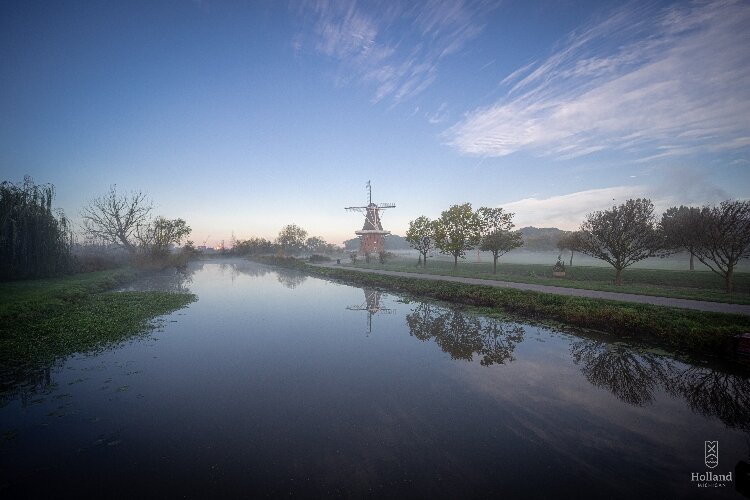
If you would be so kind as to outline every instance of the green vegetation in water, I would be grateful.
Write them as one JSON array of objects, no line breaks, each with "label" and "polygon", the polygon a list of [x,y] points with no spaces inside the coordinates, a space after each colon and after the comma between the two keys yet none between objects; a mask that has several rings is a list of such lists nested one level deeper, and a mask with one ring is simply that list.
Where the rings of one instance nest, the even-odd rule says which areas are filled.
[{"label": "green vegetation in water", "polygon": [[750,273],[740,272],[734,274],[734,292],[728,295],[724,290],[724,281],[717,275],[709,271],[691,271],[629,268],[624,271],[622,276],[623,284],[618,286],[613,283],[614,272],[611,268],[592,266],[566,266],[566,278],[556,278],[552,276],[552,264],[532,264],[498,263],[497,274],[492,274],[492,262],[475,263],[471,262],[460,263],[455,271],[452,262],[430,259],[426,268],[416,267],[416,260],[399,258],[390,260],[386,264],[357,262],[354,267],[404,272],[466,277],[524,283],[603,291],[741,304],[750,304]]},{"label": "green vegetation in water", "polygon": [[108,291],[135,278],[137,273],[131,271],[113,270],[70,276],[62,278],[27,281],[0,284],[0,366],[9,367],[52,362],[56,359],[76,353],[97,352],[149,331],[153,326],[152,318],[180,309],[197,299],[191,294],[153,291],[139,292],[114,292]]},{"label": "green vegetation in water", "polygon": [[709,353],[724,356],[729,353],[734,334],[750,331],[750,316],[705,312],[650,305],[550,294],[488,286],[436,281],[416,278],[387,276],[342,269],[311,266],[295,259],[266,258],[259,261],[270,264],[300,269],[307,273],[358,284],[480,308],[487,312],[503,312],[542,322],[554,321],[567,325],[595,330],[619,336],[632,341],[655,343],[673,350],[696,354]]}]

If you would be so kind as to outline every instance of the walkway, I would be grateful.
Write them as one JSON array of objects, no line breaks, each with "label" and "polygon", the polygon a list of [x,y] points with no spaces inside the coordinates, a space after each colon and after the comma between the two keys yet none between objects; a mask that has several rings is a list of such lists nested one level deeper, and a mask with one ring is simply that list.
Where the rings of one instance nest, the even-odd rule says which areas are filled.
[{"label": "walkway", "polygon": [[511,282],[488,279],[484,279],[405,272],[357,268],[348,266],[334,266],[322,264],[313,264],[322,267],[343,269],[374,274],[441,281],[445,281],[515,289],[562,295],[648,304],[678,308],[691,309],[700,311],[750,315],[750,305],[745,305],[644,295],[561,287],[545,285]]}]

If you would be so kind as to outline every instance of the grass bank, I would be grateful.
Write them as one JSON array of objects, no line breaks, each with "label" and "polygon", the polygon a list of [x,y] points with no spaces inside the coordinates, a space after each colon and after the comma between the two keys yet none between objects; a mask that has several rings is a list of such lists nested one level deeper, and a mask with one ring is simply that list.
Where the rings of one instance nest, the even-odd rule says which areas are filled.
[{"label": "grass bank", "polygon": [[59,278],[0,283],[0,368],[47,363],[72,354],[93,352],[110,347],[150,329],[153,318],[181,308],[195,300],[195,295],[164,292],[115,292],[111,290],[136,278],[138,274],[131,270],[108,270]]},{"label": "grass bank", "polygon": [[731,356],[734,335],[750,331],[750,316],[702,312],[648,305],[549,294],[485,286],[363,273],[343,268],[326,268],[307,265],[300,260],[272,258],[258,260],[268,264],[298,269],[306,273],[360,285],[373,287],[480,308],[489,313],[495,312],[513,314],[533,321],[562,323],[567,325],[600,331],[631,340],[653,343],[677,351],[694,354],[712,354],[724,357]]},{"label": "grass bank", "polygon": [[[735,272],[734,281],[735,291],[731,294],[725,293],[723,279],[711,271],[698,271],[655,269],[626,269],[623,273],[623,284],[619,286],[614,285],[614,269],[605,267],[585,266],[568,266],[565,278],[556,278],[552,276],[552,264],[520,264],[499,262],[497,274],[492,274],[492,262],[460,262],[457,268],[453,269],[453,263],[439,260],[429,260],[427,268],[416,267],[414,259],[395,258],[385,264],[357,262],[354,267],[451,276],[455,276],[584,289],[719,302],[743,304],[750,304],[750,272]],[[345,265],[350,266],[347,260]]]}]

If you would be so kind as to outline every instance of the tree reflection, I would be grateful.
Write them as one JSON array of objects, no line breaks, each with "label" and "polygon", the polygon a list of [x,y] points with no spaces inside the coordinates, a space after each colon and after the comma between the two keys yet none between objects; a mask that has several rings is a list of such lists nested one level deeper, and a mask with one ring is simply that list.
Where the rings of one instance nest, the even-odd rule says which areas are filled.
[{"label": "tree reflection", "polygon": [[666,377],[668,372],[668,363],[657,356],[638,354],[631,349],[618,345],[586,340],[572,342],[571,353],[575,364],[580,365],[582,373],[592,385],[609,390],[619,399],[635,406],[646,406],[653,401],[655,391]]},{"label": "tree reflection", "polygon": [[456,309],[447,309],[423,303],[405,317],[411,335],[422,341],[434,340],[437,345],[453,359],[471,361],[475,355],[481,356],[480,363],[485,366],[513,361],[512,354],[517,344],[523,340],[524,330],[522,326],[466,314]]},{"label": "tree reflection", "polygon": [[671,374],[667,386],[669,392],[684,398],[692,410],[706,416],[717,417],[728,426],[737,427],[750,432],[750,378],[740,375],[717,371],[703,367],[691,366]]},{"label": "tree reflection", "polygon": [[0,367],[0,407],[4,406],[19,397],[24,408],[32,397],[40,393],[45,393],[55,385],[52,377],[52,373],[55,368],[60,366],[62,362],[58,362],[46,365],[38,366],[23,365],[21,366],[6,366]]},{"label": "tree reflection", "polygon": [[277,274],[277,280],[285,287],[290,289],[294,289],[303,283],[308,278],[303,274],[299,273],[276,270]]},{"label": "tree reflection", "polygon": [[750,379],[744,375],[721,371],[707,367],[691,366],[654,354],[638,352],[626,346],[582,339],[571,344],[571,353],[575,364],[579,366],[586,379],[595,386],[607,389],[620,400],[636,406],[645,406],[653,402],[655,392],[661,388],[669,394],[683,398],[693,411],[708,417],[717,417],[728,426],[750,431]]}]

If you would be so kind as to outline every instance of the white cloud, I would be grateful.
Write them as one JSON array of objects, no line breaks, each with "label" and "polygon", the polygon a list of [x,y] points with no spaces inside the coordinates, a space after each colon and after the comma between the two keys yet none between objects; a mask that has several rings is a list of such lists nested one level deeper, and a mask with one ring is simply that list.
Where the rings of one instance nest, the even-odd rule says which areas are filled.
[{"label": "white cloud", "polygon": [[561,48],[544,61],[519,68],[502,81],[508,88],[504,97],[492,105],[472,111],[446,132],[446,141],[463,153],[487,156],[503,156],[524,149],[540,156],[552,155],[573,158],[601,150],[622,150],[641,157],[665,157],[701,152],[715,152],[746,148],[750,142],[750,4],[739,0],[674,6],[663,10],[623,8],[604,21],[571,34]]},{"label": "white cloud", "polygon": [[515,201],[500,204],[501,207],[516,214],[514,221],[517,227],[531,226],[540,227],[556,227],[567,230],[576,230],[588,213],[609,208],[615,205],[619,205],[632,198],[649,198],[653,203],[657,217],[671,206],[687,205],[700,206],[731,198],[728,193],[711,182],[707,173],[689,169],[672,167],[662,171],[660,180],[655,185],[627,185],[585,190],[544,198],[530,197]]},{"label": "white cloud", "polygon": [[495,5],[479,0],[430,0],[419,5],[386,1],[380,2],[358,2],[354,0],[318,0],[301,3],[298,10],[305,22],[303,32],[296,37],[294,43],[295,51],[299,51],[306,45],[340,63],[340,81],[353,79],[374,88],[374,102],[389,99],[397,103],[415,97],[435,81],[441,59],[460,50],[483,30],[481,19]]},{"label": "white cloud", "polygon": [[623,203],[626,199],[642,197],[646,190],[645,186],[619,186],[613,187],[587,190],[545,198],[539,198],[531,197],[508,203],[501,204],[502,208],[516,214],[514,220],[517,227],[531,226],[540,227],[556,227],[567,230],[573,230],[577,228],[588,213],[598,210],[609,208],[614,205]]}]

